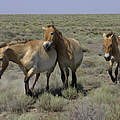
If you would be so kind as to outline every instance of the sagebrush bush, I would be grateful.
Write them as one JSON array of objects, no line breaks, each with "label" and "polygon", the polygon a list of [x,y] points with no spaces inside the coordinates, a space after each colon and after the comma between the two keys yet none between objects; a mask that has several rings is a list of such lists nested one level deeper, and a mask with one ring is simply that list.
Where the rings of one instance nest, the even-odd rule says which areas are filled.
[{"label": "sagebrush bush", "polygon": [[41,110],[41,108],[47,111],[53,111],[54,112],[63,111],[64,106],[68,103],[67,102],[64,98],[56,96],[54,96],[48,93],[44,93],[43,95],[39,97],[37,104],[38,104],[38,109]]},{"label": "sagebrush bush", "polygon": [[65,98],[70,100],[75,99],[79,97],[82,98],[82,94],[79,93],[79,95],[76,89],[74,88],[69,88],[67,89],[62,91],[63,98],[64,96]]},{"label": "sagebrush bush", "polygon": [[34,101],[32,98],[22,94],[18,94],[17,91],[11,91],[13,90],[9,91],[5,91],[3,94],[3,91],[1,95],[0,93],[0,112],[7,111],[15,113],[22,113],[28,111],[29,104],[30,106]]}]

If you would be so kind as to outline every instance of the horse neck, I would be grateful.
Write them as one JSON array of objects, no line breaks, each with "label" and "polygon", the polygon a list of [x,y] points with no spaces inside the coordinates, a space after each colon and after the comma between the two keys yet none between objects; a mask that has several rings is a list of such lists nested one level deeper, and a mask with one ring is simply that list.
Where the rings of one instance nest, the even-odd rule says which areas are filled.
[{"label": "horse neck", "polygon": [[114,43],[113,41],[113,47],[112,52],[113,56],[118,57],[116,58],[120,58],[120,47],[119,46],[120,42],[119,44],[120,41],[119,41],[117,36],[116,35],[114,41],[113,39]]},{"label": "horse neck", "polygon": [[60,38],[55,39],[55,45],[56,49],[58,52],[62,50],[63,47],[65,47],[64,38],[62,37],[58,37]]}]

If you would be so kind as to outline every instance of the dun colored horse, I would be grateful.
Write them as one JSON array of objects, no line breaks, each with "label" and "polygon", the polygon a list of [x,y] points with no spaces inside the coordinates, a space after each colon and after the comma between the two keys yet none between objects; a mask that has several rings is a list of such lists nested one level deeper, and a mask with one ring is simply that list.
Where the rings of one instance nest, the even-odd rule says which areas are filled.
[{"label": "dun colored horse", "polygon": [[80,66],[83,59],[83,54],[82,49],[80,44],[77,40],[69,38],[65,38],[61,35],[63,34],[55,28],[54,25],[50,25],[47,27],[41,27],[45,30],[44,37],[45,41],[51,41],[52,44],[50,45],[47,44],[49,43],[44,44],[44,46],[46,49],[50,47],[53,43],[57,52],[58,58],[57,57],[58,62],[61,72],[61,78],[63,82],[63,86],[66,88],[68,87],[68,83],[69,69],[70,68],[72,72],[72,84],[71,84],[73,88],[75,86],[77,89],[77,82],[76,71],[79,66]]},{"label": "dun colored horse", "polygon": [[50,41],[45,42],[44,40],[31,40],[24,43],[18,43],[10,45],[6,45],[0,46],[0,57],[3,57],[0,59],[2,63],[2,67],[0,71],[0,79],[1,77],[8,66],[9,65],[9,61],[11,61],[17,64],[23,72],[25,76],[24,80],[25,84],[25,91],[27,95],[32,95],[32,91],[29,88],[29,79],[35,74],[36,74],[36,78],[32,87],[32,89],[33,89],[39,77],[41,72],[47,72],[47,90],[49,87],[49,79],[50,75],[53,71],[56,64],[57,54],[56,49],[55,51],[54,46],[51,46],[49,49],[49,51],[46,51],[43,46],[44,42],[50,44]]},{"label": "dun colored horse", "polygon": [[[106,35],[105,33],[103,34],[104,40],[104,47],[105,57],[104,55],[105,60],[110,62],[110,66],[109,67],[108,72],[113,82],[117,83],[118,81],[118,70],[120,59],[120,37],[118,36],[117,36],[111,32]],[[114,62],[118,63],[116,65],[115,74],[115,78],[112,74],[112,69]]]}]

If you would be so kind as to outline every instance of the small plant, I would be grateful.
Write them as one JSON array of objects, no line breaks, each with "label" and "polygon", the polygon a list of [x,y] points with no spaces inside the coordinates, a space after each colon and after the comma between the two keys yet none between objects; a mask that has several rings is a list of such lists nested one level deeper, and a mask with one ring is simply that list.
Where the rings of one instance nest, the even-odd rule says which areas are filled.
[{"label": "small plant", "polygon": [[38,103],[38,107],[39,111],[41,108],[47,111],[58,112],[58,111],[62,111],[67,102],[64,98],[56,96],[50,95],[52,94],[45,93],[41,96],[40,96],[37,105]]},{"label": "small plant", "polygon": [[7,91],[3,93],[0,95],[0,112],[7,111],[11,112],[12,113],[22,113],[28,111],[29,104],[30,106],[33,102],[33,99],[30,97],[23,95],[24,94],[16,95],[19,94],[15,92],[17,91]]},{"label": "small plant", "polygon": [[68,88],[67,90],[63,90],[62,93],[62,94],[66,99],[70,99],[69,100],[78,98],[79,95],[78,94],[76,89],[74,88]]}]

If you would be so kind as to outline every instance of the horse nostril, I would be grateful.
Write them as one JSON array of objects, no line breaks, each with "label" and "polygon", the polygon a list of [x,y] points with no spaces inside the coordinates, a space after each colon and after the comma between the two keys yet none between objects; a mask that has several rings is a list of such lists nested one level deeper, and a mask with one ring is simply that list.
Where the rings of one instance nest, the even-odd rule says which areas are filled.
[{"label": "horse nostril", "polygon": [[48,50],[51,46],[52,43],[50,42],[44,42],[43,46],[45,50]]},{"label": "horse nostril", "polygon": [[110,57],[105,57],[104,55],[104,57],[106,61],[110,61],[111,57],[109,56]]}]

